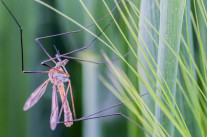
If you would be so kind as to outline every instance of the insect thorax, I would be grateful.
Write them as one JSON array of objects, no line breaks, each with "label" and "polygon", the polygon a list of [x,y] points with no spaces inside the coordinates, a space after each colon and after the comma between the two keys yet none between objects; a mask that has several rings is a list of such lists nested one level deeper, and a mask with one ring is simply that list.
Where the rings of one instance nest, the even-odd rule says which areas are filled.
[{"label": "insect thorax", "polygon": [[[54,69],[49,70],[52,71],[48,74],[49,76],[49,78],[51,82],[52,83],[56,85],[58,85],[68,81],[69,80],[67,76],[67,75],[64,74],[60,72],[56,72],[58,71]],[[63,71],[63,69],[59,67],[54,67],[57,69]]]}]

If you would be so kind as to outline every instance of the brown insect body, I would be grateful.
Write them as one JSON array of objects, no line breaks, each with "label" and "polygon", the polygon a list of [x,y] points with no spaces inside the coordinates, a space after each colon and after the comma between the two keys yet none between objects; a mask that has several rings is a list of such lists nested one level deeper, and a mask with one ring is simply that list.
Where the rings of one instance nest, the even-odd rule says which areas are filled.
[{"label": "brown insect body", "polygon": [[[71,111],[69,105],[67,98],[66,96],[65,98],[65,92],[64,83],[69,81],[69,76],[66,75],[61,72],[56,71],[58,70],[62,71],[64,72],[64,71],[61,67],[62,65],[66,65],[67,61],[66,63],[67,60],[63,60],[65,61],[59,62],[56,64],[55,69],[51,69],[49,74],[48,72],[48,75],[50,80],[53,85],[57,86],[61,99],[63,104],[64,112],[64,121],[72,121],[73,119]],[[65,122],[65,126],[67,127],[69,127],[74,123],[72,122]],[[56,68],[57,70],[55,70]]]}]

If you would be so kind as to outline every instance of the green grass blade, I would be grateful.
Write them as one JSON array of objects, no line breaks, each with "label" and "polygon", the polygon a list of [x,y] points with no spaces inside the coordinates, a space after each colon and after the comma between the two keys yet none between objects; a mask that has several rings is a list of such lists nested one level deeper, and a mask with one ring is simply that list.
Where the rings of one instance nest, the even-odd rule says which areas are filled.
[{"label": "green grass blade", "polygon": [[[204,82],[202,83],[201,88],[206,97],[207,95],[206,89],[207,77],[207,73],[206,75],[207,68],[206,63],[207,65],[207,58],[206,54],[207,50],[207,42],[206,38],[207,34],[207,23],[206,19],[207,19],[206,11],[207,5],[207,1],[206,1],[196,0],[198,1],[194,1],[195,14],[196,20],[198,39],[198,43],[200,46],[200,47],[196,49],[199,49],[199,53],[198,64],[199,69],[201,72],[202,77],[204,80],[205,78],[205,85]],[[200,113],[204,114],[204,115],[200,117],[200,121],[202,134],[204,137],[207,133],[206,129],[203,128],[207,126],[206,113],[207,107],[207,102],[204,97],[200,94],[199,93],[200,104],[201,110],[200,108]],[[202,79],[199,77],[200,79],[198,80]]]},{"label": "green grass blade", "polygon": [[[141,39],[142,38],[146,45],[149,50],[149,51],[156,63],[157,59],[157,53],[158,49],[149,35],[149,32],[158,44],[159,43],[159,39],[157,34],[151,29],[151,26],[144,20],[147,19],[158,31],[159,27],[159,10],[154,0],[146,0],[141,2],[140,16],[139,27],[139,32],[140,30],[139,37],[140,44],[143,48],[145,53],[149,56],[149,53],[147,52],[145,47]],[[143,56],[144,56],[139,47],[138,49],[138,55],[144,67],[151,76],[153,81],[154,81],[155,83],[156,79],[153,75],[149,66],[146,60]],[[151,82],[148,77],[148,76],[140,65],[140,63],[138,63],[138,70],[140,75],[144,78],[145,82],[149,83],[151,86],[152,90],[156,91],[156,88]],[[144,98],[146,103],[152,112],[154,113],[154,103],[153,99],[149,96],[145,97],[147,98]],[[147,90],[145,86],[140,82],[139,81],[139,86],[140,92],[141,94],[146,92]],[[155,71],[156,71],[156,67],[154,64],[152,65]],[[150,62],[153,62],[151,59]],[[145,23],[145,27],[143,26]],[[148,31],[146,30],[147,28],[148,30]],[[155,13],[153,14],[150,13]],[[142,17],[144,16],[145,18]]]},{"label": "green grass blade", "polygon": [[[141,1],[140,15],[139,22],[139,33],[138,37],[140,42],[140,45],[143,47],[144,51],[148,57],[150,59],[149,54],[152,56],[155,62],[157,61],[157,55],[158,49],[149,35],[149,32],[157,43],[159,43],[159,38],[157,34],[152,30],[150,25],[144,21],[147,19],[158,31],[159,29],[159,9],[157,6],[156,2],[153,0],[143,0],[145,1]],[[144,81],[150,85],[153,91],[156,91],[156,88],[151,81],[152,79],[152,81],[156,82],[156,78],[154,77],[150,67],[149,66],[140,48],[138,48],[138,56],[141,62],[148,73],[151,77],[151,80],[148,77],[148,76],[145,71],[144,71],[142,66],[138,62],[138,71],[141,77],[143,77]],[[150,95],[143,98],[145,102],[149,108],[152,112],[153,114],[155,111],[155,103],[151,96]],[[140,81],[139,82],[139,88],[140,94],[146,93],[147,90],[144,84]],[[156,66],[152,63],[152,66],[156,72]],[[150,53],[149,53],[147,51],[144,44],[145,43]],[[150,62],[154,62],[151,60],[150,60]],[[153,13],[155,14],[150,14]]]},{"label": "green grass blade", "polygon": [[[126,134],[130,137],[144,136],[143,132],[139,130],[137,130],[137,126],[132,123],[133,122],[128,121],[127,126],[128,130],[127,128],[128,134]],[[127,66],[128,70],[127,71],[128,76],[137,90],[138,92],[138,87],[139,89],[137,82],[138,84],[138,80],[137,78],[131,71]],[[136,58],[132,55],[130,55],[132,54],[128,55],[127,59],[130,64],[133,64],[133,67],[136,68],[137,66],[137,64],[133,62],[136,62]],[[141,123],[138,119],[136,115],[134,115],[129,109],[128,112],[128,117],[132,118],[135,121],[139,124],[141,124]],[[133,1],[139,9],[140,6],[140,2],[141,4],[140,0],[136,1],[137,0],[133,0]],[[138,24],[138,20],[139,20],[137,16],[136,18],[134,18],[136,24]],[[129,41],[133,41],[129,39],[133,39],[130,36],[130,32],[128,32],[129,36],[128,37]],[[132,7],[129,7],[129,12],[132,13],[133,11]],[[136,45],[135,41],[134,44],[135,45]],[[128,50],[130,50],[129,47]],[[126,47],[128,47],[127,45]]]},{"label": "green grass blade", "polygon": [[[180,42],[181,32],[185,2],[184,0],[180,1],[181,0],[162,0],[160,6],[160,28],[159,32],[162,37],[167,41],[170,46],[175,52],[178,55],[180,48]],[[176,81],[177,77],[178,61],[177,59],[172,53],[161,38],[159,40],[159,45],[157,63],[159,71],[157,73],[158,76],[161,81],[162,85],[166,85],[165,84],[163,80],[164,79],[169,87],[170,91],[165,86],[165,90],[161,92],[166,92],[169,97],[171,93],[175,98],[176,92]],[[158,119],[165,128],[170,135],[171,136],[173,136],[174,132],[174,128],[172,124],[161,110],[159,106],[156,103],[155,114],[156,118]],[[157,94],[160,98],[161,96],[160,94],[157,90]],[[160,99],[163,100],[163,98]],[[162,78],[163,75],[163,79]]]},{"label": "green grass blade", "polygon": [[[183,96],[183,93],[181,92],[179,87],[177,85],[176,101],[181,110],[182,114],[183,115],[187,126],[192,136],[201,136],[200,134],[199,125],[197,125],[197,122],[193,114],[193,111],[195,110],[192,110],[186,100],[191,98],[191,99],[195,98],[196,101],[198,96],[198,94],[194,84],[192,82],[188,83],[187,82],[189,78],[188,78],[186,74],[182,74],[185,73],[185,72],[181,70],[183,68],[179,68],[178,77],[179,81],[180,79],[180,84],[183,85],[183,90],[188,97],[187,98]],[[182,29],[182,35],[183,35],[181,44],[180,53],[181,58],[185,64],[186,66],[193,76],[196,81],[196,74],[195,67],[192,66],[192,56],[194,59],[194,55],[193,40],[192,26],[190,18],[190,13],[191,5],[189,0],[187,0],[184,14]],[[189,85],[192,85],[190,89],[192,89],[189,91],[187,87],[191,86]],[[187,46],[185,45],[187,42]],[[175,131],[175,135],[177,135],[176,133]],[[182,76],[185,75],[186,75],[186,76]]]}]

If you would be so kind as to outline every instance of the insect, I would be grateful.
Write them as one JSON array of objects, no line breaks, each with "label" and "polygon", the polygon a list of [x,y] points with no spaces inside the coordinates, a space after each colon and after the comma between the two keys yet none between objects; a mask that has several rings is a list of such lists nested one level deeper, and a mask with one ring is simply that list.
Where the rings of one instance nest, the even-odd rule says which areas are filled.
[{"label": "insect", "polygon": [[[74,102],[72,94],[72,90],[71,83],[69,79],[69,75],[65,67],[68,61],[67,59],[61,61],[61,57],[78,60],[84,61],[88,60],[84,60],[72,57],[66,57],[66,54],[68,55],[88,48],[97,38],[95,38],[86,46],[76,50],[72,51],[62,55],[59,53],[57,49],[56,48],[57,55],[56,53],[56,57],[52,58],[48,52],[47,52],[39,41],[41,39],[63,35],[74,33],[76,33],[82,31],[83,29],[75,31],[64,33],[48,36],[35,39],[38,44],[49,58],[55,65],[55,67],[50,66],[44,63],[48,62],[46,61],[42,62],[41,64],[45,66],[50,68],[50,70],[48,71],[25,71],[24,69],[23,52],[23,46],[22,29],[19,23],[12,13],[6,5],[3,0],[0,0],[9,12],[18,26],[20,30],[21,42],[22,67],[22,72],[25,73],[48,73],[49,78],[38,87],[31,95],[26,102],[23,109],[27,110],[36,104],[40,98],[44,93],[49,82],[50,80],[53,85],[52,100],[52,106],[50,120],[50,126],[53,131],[56,128],[57,124],[64,123],[67,127],[71,126],[74,122],[86,120],[91,119],[101,118],[113,116],[121,116],[132,122],[142,129],[142,130],[148,134],[143,128],[131,119],[123,114],[121,113],[116,113],[105,115],[99,116],[95,116],[95,115],[113,108],[121,105],[130,101],[134,100],[134,99],[124,102],[108,107],[90,115],[82,117],[77,119],[76,116],[75,111]],[[67,96],[69,90],[70,90],[71,96],[72,105],[73,113],[73,117],[68,103]],[[57,88],[61,96],[62,104],[60,111],[59,112],[59,108],[57,98]],[[60,116],[61,118],[62,111],[64,111],[64,121],[60,121]],[[108,27],[113,21],[112,19],[104,28],[105,31]],[[93,63],[98,64],[102,64],[106,62],[97,62],[89,61],[87,61]],[[65,92],[64,83],[67,82],[68,86]],[[97,21],[98,22],[104,19],[110,15],[108,15]],[[90,27],[94,24],[92,24],[86,27],[86,28]],[[112,12],[113,12],[116,7],[115,6],[112,10]],[[103,33],[99,33],[98,36],[99,36]],[[57,63],[55,60],[56,58],[58,61]],[[126,56],[130,53],[128,53],[124,56]],[[141,96],[148,95],[146,94],[145,94]],[[118,14],[117,12],[116,17]]]},{"label": "insect", "polygon": [[[50,120],[50,126],[53,131],[56,127],[58,121],[59,111],[57,96],[57,92],[56,87],[57,87],[62,101],[63,103],[62,107],[64,108],[64,121],[72,121],[73,119],[72,115],[67,98],[66,93],[70,89],[71,96],[73,109],[74,118],[76,119],[75,109],[73,99],[71,83],[69,79],[69,75],[66,69],[65,68],[66,63],[67,65],[68,60],[66,59],[62,61],[59,57],[59,53],[58,50],[56,56],[58,60],[55,67],[50,69],[49,73],[48,71],[48,76],[49,78],[36,89],[30,96],[26,102],[23,108],[26,111],[37,103],[43,94],[44,94],[49,81],[53,84],[52,102],[52,106]],[[65,126],[68,127],[69,127],[74,123],[72,122],[65,122]],[[66,82],[68,83],[68,87],[67,89],[65,93],[64,84]]]}]

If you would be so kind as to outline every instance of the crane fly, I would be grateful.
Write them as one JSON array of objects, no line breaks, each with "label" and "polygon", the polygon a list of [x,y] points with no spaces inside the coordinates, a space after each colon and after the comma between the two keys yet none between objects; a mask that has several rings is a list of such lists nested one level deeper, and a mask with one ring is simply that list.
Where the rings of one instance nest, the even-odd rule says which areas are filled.
[{"label": "crane fly", "polygon": [[[23,108],[24,111],[28,110],[36,104],[45,92],[46,89],[49,82],[49,81],[53,84],[52,101],[51,111],[50,120],[50,126],[53,131],[56,127],[58,121],[59,115],[59,108],[57,96],[57,89],[60,95],[62,101],[64,112],[64,121],[73,121],[73,119],[72,112],[71,112],[67,98],[67,94],[66,94],[70,88],[71,94],[73,108],[74,116],[75,119],[75,111],[72,93],[72,89],[70,80],[69,79],[69,75],[66,69],[65,70],[65,66],[68,62],[68,60],[66,59],[62,61],[59,57],[58,59],[59,53],[56,56],[58,60],[55,67],[50,69],[49,73],[48,71],[48,76],[49,78],[36,89],[30,96],[27,100]],[[70,127],[73,123],[74,122],[66,122],[64,123],[66,127]],[[65,93],[64,83],[68,82],[68,87],[66,91]]]},{"label": "crane fly", "polygon": [[[50,126],[52,130],[56,130],[55,129],[58,123],[59,124],[64,123],[66,127],[68,127],[72,126],[73,122],[75,122],[92,119],[103,118],[114,116],[121,116],[126,119],[132,122],[133,123],[147,134],[151,136],[144,128],[131,119],[125,115],[121,113],[115,113],[104,115],[98,116],[94,116],[96,115],[111,109],[119,106],[128,102],[135,100],[136,98],[131,99],[105,108],[87,116],[85,116],[81,118],[76,119],[76,115],[75,110],[73,97],[71,83],[69,77],[70,76],[67,71],[65,67],[65,66],[68,62],[67,58],[68,59],[70,59],[82,61],[89,62],[97,64],[106,64],[106,62],[98,62],[90,61],[69,56],[70,54],[81,51],[86,49],[94,43],[101,34],[102,36],[102,32],[101,32],[87,45],[83,47],[69,52],[61,55],[59,53],[56,48],[57,55],[56,53],[56,57],[52,58],[39,41],[39,40],[64,35],[75,33],[77,33],[84,30],[84,29],[63,33],[48,36],[37,38],[35,39],[37,43],[44,52],[49,58],[49,60],[46,60],[40,63],[43,65],[50,68],[50,70],[48,71],[25,71],[24,68],[23,45],[23,41],[22,28],[17,20],[13,14],[4,2],[3,0],[1,0],[1,1],[18,26],[20,31],[21,49],[22,71],[24,73],[48,73],[49,78],[38,87],[30,96],[27,100],[23,108],[25,111],[29,109],[35,105],[40,99],[45,92],[48,84],[50,82],[53,84],[52,89],[53,89],[52,94],[52,98],[50,120]],[[67,95],[69,90],[70,90],[72,106],[73,114],[73,116],[67,99]],[[59,109],[57,94],[57,92],[59,92],[62,103],[60,110]],[[44,63],[50,62],[48,61],[51,61],[55,63],[55,67],[52,67]],[[111,21],[104,27],[103,31],[105,31],[110,25],[113,21],[113,19],[111,19]],[[109,16],[110,16],[110,12],[109,14],[98,20],[95,22],[97,23],[103,20]],[[62,111],[64,111],[64,121],[60,121],[60,116],[61,118]],[[68,83],[68,85],[66,91],[65,90],[64,83]],[[122,56],[124,57],[128,56],[131,51]],[[92,24],[85,27],[86,28],[88,28],[94,25],[95,23]],[[147,94],[140,95],[141,97],[149,94],[150,93],[145,93]],[[116,5],[111,11],[112,12],[116,9]],[[62,62],[61,57],[66,58]],[[113,17],[116,17],[120,14],[118,13]],[[117,58],[113,58],[115,59],[110,59],[113,60],[117,60]],[[56,58],[58,61],[57,63],[55,60]],[[121,0],[117,3],[120,4]]]}]

